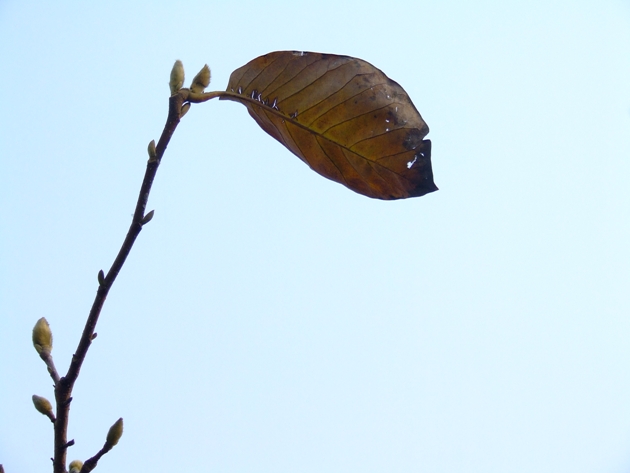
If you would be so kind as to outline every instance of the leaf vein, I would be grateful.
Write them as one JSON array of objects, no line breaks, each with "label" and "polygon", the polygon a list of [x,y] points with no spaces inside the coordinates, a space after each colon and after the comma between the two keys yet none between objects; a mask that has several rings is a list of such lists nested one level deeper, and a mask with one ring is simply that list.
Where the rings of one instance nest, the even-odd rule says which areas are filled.
[{"label": "leaf vein", "polygon": [[[339,68],[349,64],[348,62],[345,62],[332,69],[328,69],[322,75],[311,82],[305,87],[298,90],[292,94],[283,98],[282,100],[286,100],[302,92],[305,88],[309,87],[325,77],[328,73],[336,70]],[[324,61],[324,59],[322,58],[310,64],[303,69],[299,71],[299,73],[294,76],[292,80],[300,74],[306,69],[311,66]],[[357,76],[356,74],[353,78]],[[317,102],[320,103],[322,102]],[[307,110],[309,109],[304,109]]]},{"label": "leaf vein", "polygon": [[[368,74],[357,74],[349,80],[340,88],[322,100],[318,101],[308,108],[304,109],[303,114],[327,100],[342,92],[345,87],[357,77]],[[351,100],[361,94],[365,92],[368,88],[365,88],[352,95],[344,100],[325,110],[319,115],[314,118],[310,123],[312,123],[333,109]],[[378,83],[371,87],[385,84],[386,83]]]},{"label": "leaf vein", "polygon": [[[348,186],[347,185],[347,181],[345,176],[343,172],[339,167],[335,161],[328,154],[323,147],[320,142],[320,138],[324,138],[316,135],[316,141],[322,152],[339,172],[343,180],[344,185]],[[344,156],[345,158],[345,154],[344,152]]]},{"label": "leaf vein", "polygon": [[[389,107],[389,104],[384,105],[384,106],[372,109],[363,113],[356,115],[335,123],[335,124],[322,131],[322,133],[326,133],[330,131],[330,130],[343,124],[356,119],[375,112]],[[365,139],[369,139],[375,136],[380,136],[378,135],[374,135],[371,137]],[[399,128],[394,128],[397,129]]]},{"label": "leaf vein", "polygon": [[248,84],[241,84],[244,86],[243,90],[246,90],[252,83],[253,82],[269,67],[274,63],[280,59],[280,57],[276,57],[272,62],[263,68],[250,80]]}]

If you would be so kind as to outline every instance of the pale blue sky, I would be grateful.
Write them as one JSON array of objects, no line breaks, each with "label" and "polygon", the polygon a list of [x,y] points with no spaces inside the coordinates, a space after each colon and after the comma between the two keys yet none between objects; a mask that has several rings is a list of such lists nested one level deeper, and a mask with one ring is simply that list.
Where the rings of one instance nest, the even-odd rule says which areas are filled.
[{"label": "pale blue sky", "polygon": [[169,145],[148,205],[156,214],[140,237],[106,303],[94,343],[77,384],[70,418],[71,458],[85,460],[101,447],[108,427],[122,415],[126,431],[119,445],[99,462],[98,471],[321,472],[466,472],[493,473],[630,472],[630,2],[543,1],[235,2],[37,2],[0,0],[0,162],[0,460],[7,473],[47,471],[52,453],[52,424],[32,408],[31,394],[53,397],[50,379],[30,343],[31,326],[44,315],[53,327],[57,367],[65,372],[96,290],[98,269],[108,270],[127,230],[145,167],[147,142],[159,137],[167,114],[168,76],[175,58],[183,61],[189,80],[207,62],[213,71],[210,90],[225,89],[231,71],[269,51],[290,49],[354,55],[375,65],[403,86],[430,127],[437,192],[421,198],[386,203],[363,197],[317,175],[259,128],[239,103],[213,101],[190,109]]}]

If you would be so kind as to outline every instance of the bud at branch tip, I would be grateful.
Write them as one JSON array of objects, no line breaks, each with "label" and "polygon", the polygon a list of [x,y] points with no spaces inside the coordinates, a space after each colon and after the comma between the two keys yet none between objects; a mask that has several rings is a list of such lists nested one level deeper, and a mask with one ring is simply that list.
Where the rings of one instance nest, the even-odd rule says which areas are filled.
[{"label": "bud at branch tip", "polygon": [[123,432],[123,419],[119,418],[110,428],[107,435],[106,442],[106,446],[112,447],[116,445],[122,436]]},{"label": "bud at branch tip", "polygon": [[42,316],[36,323],[33,329],[32,338],[33,345],[40,356],[48,356],[52,350],[52,333],[49,325],[46,319]]},{"label": "bud at branch tip", "polygon": [[52,406],[50,402],[45,398],[37,395],[33,395],[32,398],[33,403],[37,411],[44,415],[50,417],[53,415]]},{"label": "bud at branch tip", "polygon": [[207,63],[199,72],[194,78],[190,87],[191,92],[196,93],[200,93],[204,92],[205,88],[210,84],[211,77],[211,73]]},{"label": "bud at branch tip", "polygon": [[83,462],[79,460],[73,460],[69,465],[69,473],[78,473],[80,472],[82,467],[83,467]]},{"label": "bud at branch tip", "polygon": [[171,71],[169,86],[171,91],[171,95],[175,95],[183,86],[185,78],[184,68],[182,63],[180,60],[176,60]]}]

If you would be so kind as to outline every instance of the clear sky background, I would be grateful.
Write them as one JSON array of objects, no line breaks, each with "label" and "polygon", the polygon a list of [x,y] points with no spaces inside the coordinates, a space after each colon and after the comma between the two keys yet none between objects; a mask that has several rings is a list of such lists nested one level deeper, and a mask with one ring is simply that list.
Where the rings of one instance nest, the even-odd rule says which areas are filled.
[{"label": "clear sky background", "polygon": [[148,204],[156,216],[141,234],[106,303],[94,342],[75,389],[70,422],[70,459],[87,459],[102,446],[108,427],[122,415],[126,431],[119,445],[99,462],[98,471],[321,472],[474,472],[493,473],[630,472],[630,3],[626,1],[367,1],[44,2],[0,0],[0,460],[7,473],[50,471],[52,424],[32,407],[31,394],[53,398],[50,378],[29,341],[35,320],[44,315],[52,325],[56,366],[65,373],[97,288],[97,271],[109,268],[127,231],[146,163],[147,142],[160,136],[167,113],[169,72],[175,59],[182,59],[189,79],[207,62],[213,71],[209,90],[224,90],[231,72],[261,54],[290,49],[356,55],[376,66],[403,86],[430,127],[437,193],[393,203],[368,199],[318,175],[260,129],[239,103],[214,101],[191,107],[167,150]]}]

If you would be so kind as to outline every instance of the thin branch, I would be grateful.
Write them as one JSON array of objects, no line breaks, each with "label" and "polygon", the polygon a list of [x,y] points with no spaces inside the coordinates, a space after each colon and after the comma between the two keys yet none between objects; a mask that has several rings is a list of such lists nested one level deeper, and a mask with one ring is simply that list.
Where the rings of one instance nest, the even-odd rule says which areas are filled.
[{"label": "thin branch", "polygon": [[47,367],[48,371],[52,378],[56,386],[59,382],[60,378],[53,361],[51,353],[40,352],[40,357],[45,363]]},{"label": "thin branch", "polygon": [[51,411],[44,414],[45,415],[49,418],[52,423],[55,424],[56,420],[54,413]]},{"label": "thin branch", "polygon": [[79,473],[88,473],[92,471],[96,467],[98,462],[104,454],[110,451],[114,447],[106,443],[97,454],[85,461]]},{"label": "thin branch", "polygon": [[[167,146],[179,123],[182,104],[187,100],[190,93],[189,89],[183,89],[169,98],[169,112],[165,126],[156,148],[156,156],[148,161],[132,221],[126,237],[118,254],[106,276],[101,281],[75,354],[74,353],[67,375],[56,380],[55,393],[57,413],[55,425],[54,455],[53,468],[54,473],[66,473],[66,449],[72,444],[67,441],[67,430],[71,396],[72,391],[89,348],[94,338],[94,331],[103,306],[107,296],[126,259],[130,252],[137,237],[142,229],[146,206],[155,175]],[[105,452],[103,448],[96,456],[86,462],[91,468],[87,470],[83,466],[83,471],[89,471],[95,467],[98,460]]]}]

